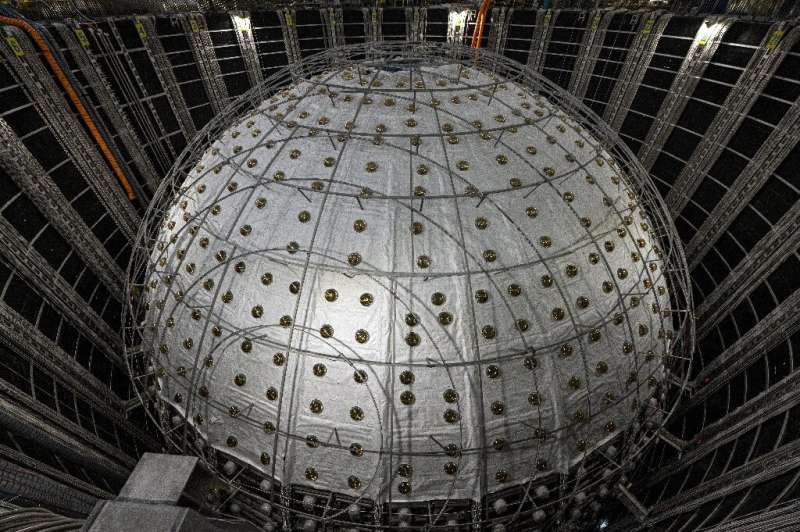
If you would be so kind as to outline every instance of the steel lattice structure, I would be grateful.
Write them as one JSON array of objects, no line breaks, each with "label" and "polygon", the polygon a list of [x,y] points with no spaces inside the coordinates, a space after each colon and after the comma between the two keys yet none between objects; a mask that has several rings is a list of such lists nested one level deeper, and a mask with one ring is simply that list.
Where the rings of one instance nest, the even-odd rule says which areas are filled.
[{"label": "steel lattice structure", "polygon": [[[485,51],[430,43],[397,43],[360,45],[329,50],[279,72],[241,97],[210,123],[184,151],[158,191],[146,215],[128,273],[131,302],[126,327],[127,358],[142,401],[155,402],[165,436],[176,452],[197,453],[212,469],[218,471],[224,498],[213,501],[218,511],[234,497],[246,516],[257,523],[298,522],[313,530],[317,523],[380,530],[400,525],[417,526],[424,519],[426,529],[447,529],[454,526],[492,527],[496,530],[575,524],[593,511],[582,511],[611,490],[624,472],[634,467],[638,456],[667,420],[687,381],[694,339],[690,285],[683,250],[662,200],[641,164],[605,123],[571,96],[546,79],[505,58]],[[286,368],[294,353],[327,360],[332,373],[336,363],[343,362],[358,385],[368,380],[360,365],[367,359],[356,351],[358,344],[369,344],[370,335],[365,328],[355,331],[355,343],[341,348],[332,355],[321,356],[321,349],[295,346],[291,337],[294,331],[301,337],[320,334],[316,340],[338,338],[339,326],[308,324],[298,318],[298,313],[310,304],[301,302],[308,272],[335,270],[336,275],[390,278],[397,270],[361,269],[371,265],[368,256],[353,252],[338,258],[319,256],[312,261],[313,242],[320,225],[308,211],[298,213],[299,222],[314,227],[309,247],[291,240],[284,248],[258,247],[237,255],[239,236],[231,236],[235,228],[243,238],[259,230],[255,223],[240,225],[239,218],[246,204],[261,210],[266,204],[258,192],[262,188],[276,194],[286,202],[313,203],[311,196],[333,202],[349,202],[354,212],[370,211],[369,204],[379,201],[398,206],[412,214],[411,233],[420,234],[424,227],[447,234],[439,224],[452,224],[462,239],[452,250],[465,252],[466,276],[485,274],[500,296],[496,308],[511,308],[511,301],[528,285],[502,284],[500,277],[506,271],[488,271],[499,255],[504,260],[504,249],[485,249],[476,257],[470,256],[461,219],[443,218],[438,222],[424,212],[425,204],[436,205],[435,201],[472,202],[477,206],[490,205],[512,226],[520,221],[500,204],[503,197],[528,197],[532,194],[546,195],[549,189],[558,190],[558,201],[549,203],[560,206],[565,226],[550,225],[548,235],[534,234],[529,241],[536,259],[507,267],[533,273],[534,266],[548,270],[541,280],[543,287],[555,286],[556,296],[540,296],[539,307],[547,306],[543,315],[563,324],[567,332],[548,341],[542,340],[552,326],[537,318],[524,319],[510,311],[522,349],[500,349],[493,358],[468,357],[455,364],[444,356],[437,360],[405,360],[398,365],[408,369],[390,379],[411,387],[415,372],[422,376],[432,368],[442,368],[447,373],[475,368],[475,380],[494,379],[512,363],[533,371],[537,366],[556,367],[547,357],[574,362],[572,377],[566,383],[575,391],[592,381],[617,368],[612,361],[589,371],[589,342],[606,341],[598,328],[585,328],[570,310],[574,295],[567,278],[577,277],[578,267],[567,263],[565,277],[560,274],[565,265],[538,249],[551,247],[558,237],[553,231],[565,230],[570,223],[585,230],[584,236],[570,242],[570,246],[582,243],[594,250],[588,260],[618,274],[602,284],[603,289],[619,306],[601,316],[602,327],[614,322],[628,332],[619,333],[619,345],[629,356],[626,360],[627,383],[620,379],[620,386],[631,388],[618,396],[604,392],[609,405],[597,410],[569,410],[572,421],[546,426],[541,422],[530,430],[535,437],[509,442],[495,436],[492,445],[486,438],[489,433],[483,407],[477,408],[476,427],[462,427],[462,432],[477,430],[485,443],[470,447],[459,445],[452,448],[439,444],[441,451],[426,454],[436,458],[451,459],[444,466],[447,476],[463,467],[461,460],[473,460],[479,478],[474,487],[462,486],[440,492],[436,474],[425,478],[428,467],[415,468],[416,479],[426,478],[432,487],[416,498],[411,465],[392,462],[393,455],[414,455],[396,451],[394,446],[356,447],[340,440],[337,432],[334,440],[291,429],[292,412],[277,419],[266,425],[256,402],[236,406],[216,399],[216,388],[201,375],[203,368],[225,367],[223,360],[228,348],[243,356],[260,349],[279,349],[272,361],[284,377],[273,398],[294,397],[295,387],[285,384]],[[280,316],[276,330],[285,329],[289,336],[282,345],[267,335],[246,329],[239,318],[213,310],[217,298],[224,304],[239,304],[238,284],[223,294],[223,280],[244,272],[250,259],[266,254],[277,270],[301,271],[300,280],[289,284],[290,293],[298,296],[293,313]],[[344,474],[350,489],[314,485],[322,471],[303,463],[305,481],[295,482],[287,472],[286,451],[281,459],[284,474],[276,470],[280,454],[276,449],[280,439],[288,449],[290,445],[360,456],[372,453],[377,457],[374,492],[367,490],[371,481],[364,477]],[[552,147],[540,150],[566,155],[568,169],[563,173],[546,166],[532,182],[512,178],[507,186],[486,190],[463,176],[473,166],[489,172],[487,164],[511,165],[537,153],[537,148],[529,145],[526,155],[513,150],[513,137],[527,128]],[[361,151],[374,148],[377,155],[390,149],[409,163],[396,181],[412,183],[406,193],[396,193],[370,186],[352,176],[336,177],[348,145],[364,146]],[[605,257],[613,252],[615,244],[589,229],[604,222],[583,217],[572,204],[575,194],[562,192],[552,185],[559,180],[566,181],[579,175],[585,196],[596,195],[613,216],[609,226],[631,257]],[[212,442],[204,424],[228,426],[230,418],[274,437],[273,453],[262,453],[260,462],[238,451],[246,452],[252,440],[231,434]],[[330,101],[330,113],[359,97],[353,117],[344,124],[320,118],[313,124],[302,123],[304,98],[314,95]],[[198,278],[186,283],[182,276],[193,275],[197,267],[190,259],[198,248],[214,256],[211,260],[237,272],[223,275],[216,283]],[[405,323],[394,324],[394,317],[381,321],[404,328],[399,340],[414,348],[428,341],[436,351],[442,350],[432,334],[418,334],[414,328],[423,319],[410,308],[402,313]],[[457,405],[444,411],[444,422],[455,427],[471,412],[462,409],[462,403],[481,405],[485,398],[482,386],[474,398],[468,393],[445,390],[445,402]],[[381,101],[386,108],[405,107],[412,114],[402,123],[376,120],[365,120],[369,127],[361,130],[358,116],[366,101],[371,105]],[[295,177],[292,170],[311,171],[303,159],[317,142],[329,144],[336,154],[325,158],[323,167],[332,169],[329,177]],[[447,157],[449,146],[466,145],[474,141],[506,151],[487,162],[479,155],[478,161],[450,161]],[[410,252],[415,264],[410,267],[423,283],[452,277],[454,272],[437,272],[436,248],[425,254]],[[516,476],[517,470],[489,468],[495,459],[492,453],[526,441],[533,447],[519,447],[515,456],[532,467],[527,475]],[[247,202],[234,204],[234,223],[226,237],[214,233],[212,221],[231,204],[230,198],[245,191]],[[279,166],[276,155],[264,169],[252,153],[277,147],[303,147],[289,151],[289,158],[306,166]],[[461,105],[461,98],[493,110],[481,121],[461,119],[447,105]],[[256,141],[252,148],[234,147],[233,153],[220,155],[220,139],[236,139],[241,134],[236,127],[246,129]],[[561,453],[566,452],[566,444],[577,445],[568,449],[579,457],[541,463],[538,453],[541,442],[550,442]],[[531,100],[519,110],[508,106],[509,116],[495,114],[497,106],[508,105],[502,96],[509,86],[520,90],[520,98]],[[494,340],[501,328],[481,323],[474,315],[467,326],[475,331],[468,338]],[[615,423],[604,420],[594,431],[581,429],[602,413],[615,412],[632,403],[632,413],[624,415]],[[415,177],[430,175],[461,183],[447,191],[415,184]],[[206,180],[221,172],[226,179],[210,204],[197,195],[206,192]],[[309,408],[316,415],[346,399],[338,387],[330,401],[312,400]],[[573,133],[580,150],[596,148],[596,155],[580,161],[562,142]],[[645,288],[625,287],[626,264],[642,266],[639,279]],[[251,364],[246,372],[238,372],[233,379],[236,391],[258,376],[258,364]],[[540,406],[539,394],[555,388],[558,378],[554,372],[544,380],[546,389],[523,395],[531,405]],[[358,173],[371,174],[398,158],[393,155],[384,161],[379,155],[369,159]],[[411,290],[401,298],[396,284],[385,291],[405,304],[428,305]],[[199,336],[165,340],[177,322],[179,331],[192,331],[194,321],[203,329]],[[505,400],[492,402],[490,409],[495,416],[513,410],[516,393]],[[440,145],[445,161],[420,157],[420,146]],[[255,320],[269,315],[272,309],[265,305],[251,305],[248,296],[247,309]],[[194,364],[179,364],[170,353],[182,349],[195,353]],[[207,311],[192,295],[201,289],[214,294]],[[617,191],[619,204],[595,175],[609,177]],[[326,300],[331,304],[348,290],[331,288],[325,291]],[[387,403],[394,419],[394,386],[388,393],[375,404]],[[363,409],[346,404],[353,421],[360,422],[365,416]],[[644,326],[634,317],[645,311],[656,316],[650,326]],[[417,400],[409,387],[398,397],[408,407]],[[449,312],[439,312],[437,322],[444,328],[455,319]],[[478,304],[490,298],[486,291],[469,289],[468,300],[475,294]],[[203,347],[203,341],[216,342],[211,337],[224,337],[228,347]],[[313,375],[322,379],[329,370],[322,362],[313,365]],[[361,234],[371,222],[360,218],[353,222],[353,231]],[[284,279],[259,271],[263,286]],[[372,305],[375,296],[360,289],[362,306]],[[435,308],[444,303],[444,295],[438,291],[429,298]],[[490,221],[480,216],[473,221],[479,231],[485,230]],[[530,329],[538,333],[533,344],[524,343],[524,333]],[[590,307],[590,299],[580,296],[575,304],[579,310]],[[566,302],[567,309],[549,306],[548,297]],[[254,179],[254,185],[240,187],[234,180]],[[659,354],[652,354],[645,341],[660,345]],[[210,227],[214,245],[199,231]],[[427,131],[422,125],[433,116],[435,128]],[[483,261],[480,269],[470,274],[472,261]],[[375,82],[379,78],[394,81],[392,88]],[[563,256],[571,259],[578,252],[565,248]],[[538,215],[536,208],[524,211],[531,220]],[[389,472],[378,472],[388,455]],[[384,441],[383,425],[379,426],[378,441]],[[274,221],[266,227],[276,229],[285,227]],[[564,436],[564,430],[575,431],[575,436]],[[446,110],[447,126],[439,117]],[[269,305],[279,307],[284,301],[276,300]],[[324,260],[338,260],[334,268]],[[286,88],[300,92],[305,96],[296,96]],[[413,389],[419,398],[426,391]],[[591,390],[580,400],[592,398]],[[390,349],[393,357],[401,350]],[[296,450],[287,454],[301,456]],[[252,128],[261,124],[264,130]],[[517,252],[509,245],[510,254]],[[587,443],[586,434],[593,434]],[[398,172],[389,175],[393,180]]]}]

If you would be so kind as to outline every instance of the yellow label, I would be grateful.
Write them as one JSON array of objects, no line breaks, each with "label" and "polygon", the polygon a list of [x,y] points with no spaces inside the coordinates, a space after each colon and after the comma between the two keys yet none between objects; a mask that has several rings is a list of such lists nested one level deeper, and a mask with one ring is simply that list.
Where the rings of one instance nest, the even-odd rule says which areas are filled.
[{"label": "yellow label", "polygon": [[766,45],[766,49],[775,49],[778,45],[785,32],[781,30],[775,30],[770,37]]},{"label": "yellow label", "polygon": [[88,48],[90,46],[90,42],[85,32],[80,28],[76,28],[74,31],[75,34],[78,39],[79,43],[83,46]]},{"label": "yellow label", "polygon": [[544,19],[544,23],[545,25],[548,24],[551,18],[551,11],[548,10],[545,15]]},{"label": "yellow label", "polygon": [[698,46],[704,46],[707,44],[708,40],[708,38],[704,37],[698,41]]},{"label": "yellow label", "polygon": [[291,15],[292,14],[286,13],[285,16],[287,27],[293,27],[293,19]]},{"label": "yellow label", "polygon": [[147,39],[147,33],[144,26],[142,22],[138,20],[134,21],[134,25],[143,43],[145,43]]},{"label": "yellow label", "polygon": [[645,23],[641,33],[646,34],[650,34],[652,30],[654,25],[655,20],[654,18],[650,18],[645,21]]},{"label": "yellow label", "polygon": [[17,57],[21,57],[25,55],[25,54],[17,39],[11,35],[6,35],[6,41],[9,47],[12,51]]},{"label": "yellow label", "polygon": [[599,26],[601,18],[601,16],[600,15],[596,15],[593,19],[591,28],[592,30],[596,30]]},{"label": "yellow label", "polygon": [[194,33],[198,33],[199,31],[199,27],[195,19],[190,19],[190,27],[192,32]]}]

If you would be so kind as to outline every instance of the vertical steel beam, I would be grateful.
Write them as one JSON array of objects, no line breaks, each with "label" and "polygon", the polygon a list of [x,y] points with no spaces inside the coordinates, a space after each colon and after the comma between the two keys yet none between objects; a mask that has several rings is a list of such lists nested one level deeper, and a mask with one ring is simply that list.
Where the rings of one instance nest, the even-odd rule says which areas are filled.
[{"label": "vertical steel beam", "polygon": [[31,153],[18,138],[4,119],[0,118],[0,164],[14,181],[36,205],[49,221],[104,284],[114,298],[121,302],[125,301],[123,294],[125,282],[125,274],[96,237]]},{"label": "vertical steel beam", "polygon": [[365,36],[366,42],[379,42],[383,40],[382,29],[382,18],[383,12],[382,8],[363,8],[365,24]]},{"label": "vertical steel beam", "polygon": [[616,132],[620,130],[650,63],[654,55],[661,37],[673,15],[671,14],[659,14],[659,12],[654,12],[641,19],[637,34],[632,43],[622,70],[610,96],[603,118]]},{"label": "vertical steel beam", "polygon": [[120,109],[120,105],[108,81],[91,53],[87,48],[90,44],[83,30],[77,27],[71,28],[62,23],[56,23],[52,25],[66,44],[76,62],[78,67],[97,97],[105,114],[112,124],[124,146],[152,191],[155,191],[160,180],[158,173],[142,148],[143,141],[137,135],[124,112]]},{"label": "vertical steel beam", "polygon": [[171,106],[185,138],[189,141],[196,135],[197,131],[195,124],[177,81],[168,58],[156,31],[155,16],[141,16],[135,18],[134,22],[142,40],[143,44]]},{"label": "vertical steel beam", "polygon": [[346,43],[343,8],[339,7],[329,9],[331,21],[331,29],[335,38],[333,40],[336,46],[344,46]]},{"label": "vertical steel beam", "polygon": [[197,13],[177,16],[185,32],[200,73],[201,78],[215,113],[220,113],[227,105],[229,101],[229,96],[222,77],[221,69],[217,60],[215,50],[209,34],[207,25],[204,15]]},{"label": "vertical steel beam", "polygon": [[423,40],[425,35],[426,9],[417,7],[408,7],[405,9],[406,31],[406,40],[409,42],[419,42]]},{"label": "vertical steel beam", "polygon": [[460,45],[464,43],[468,21],[471,16],[474,16],[474,12],[465,9],[460,11],[452,7],[448,9],[448,23],[447,36],[446,38],[448,43]]},{"label": "vertical steel beam", "polygon": [[[124,60],[128,68],[125,72],[126,77],[133,80],[142,95],[149,95],[147,88],[142,79],[138,69],[129,52],[118,30],[114,19],[108,19],[107,22],[111,36],[115,41],[120,53],[115,53],[113,44],[106,53],[113,54],[115,58],[121,56]],[[144,103],[149,110],[152,116],[161,138],[166,138],[169,133],[164,125],[159,112],[156,110],[151,98],[145,98]],[[161,143],[162,147],[165,145],[173,161],[178,157],[171,142]],[[95,36],[96,39],[102,39],[107,37],[98,29]],[[139,30],[141,36],[143,28]],[[171,160],[168,166],[171,166]]]},{"label": "vertical steel beam", "polygon": [[491,26],[487,42],[487,48],[496,53],[502,55],[505,48],[505,44],[507,36],[509,20],[510,20],[510,10],[505,7],[501,7],[492,9]]},{"label": "vertical steel beam", "polygon": [[40,61],[38,53],[22,31],[14,27],[5,26],[2,31],[15,37],[19,44],[23,55],[12,53],[7,46],[0,46],[0,53],[16,73],[17,77],[31,96],[32,101],[71,160],[91,187],[121,231],[130,242],[135,240],[140,222],[140,218],[126,196],[116,176],[111,171],[75,116],[69,110],[69,106],[49,72]]},{"label": "vertical steel beam", "polygon": [[263,78],[255,42],[252,30],[251,18],[249,12],[243,11],[231,11],[229,14],[231,17],[238,44],[241,50],[244,63],[247,70],[248,79],[252,88],[259,85]]},{"label": "vertical steel beam", "polygon": [[533,37],[531,43],[531,47],[528,58],[527,66],[531,71],[541,73],[544,62],[545,56],[552,34],[555,23],[561,10],[540,10],[537,11],[536,23],[533,30]]},{"label": "vertical steel beam", "polygon": [[301,60],[300,47],[295,22],[295,10],[291,9],[279,9],[278,13],[284,39],[288,62],[290,69],[294,69],[294,66]]},{"label": "vertical steel beam", "polygon": [[725,33],[736,19],[726,18],[721,21],[714,19],[706,19],[701,26],[671,86],[669,91],[657,113],[642,145],[639,156],[645,169],[650,170],[663,148],[666,141],[713,56],[720,44]]},{"label": "vertical steel beam", "polygon": [[569,90],[575,97],[582,100],[584,96],[603,47],[608,28],[614,17],[623,12],[619,10],[612,10],[592,10],[590,15],[591,19],[588,29],[584,33],[584,38],[577,59],[573,74],[570,79]]},{"label": "vertical steel beam", "polygon": [[784,38],[788,22],[774,23],[746,66],[742,75],[731,91],[697,147],[677,178],[666,198],[667,205],[673,215],[677,216],[684,208],[725,147],[736,132],[787,53],[800,37],[800,27],[796,27]]},{"label": "vertical steel beam", "polygon": [[760,147],[731,187],[717,204],[685,247],[690,269],[694,269],[711,246],[727,228],[731,222],[747,205],[793,148],[800,137],[800,99],[797,99],[785,114],[767,139]]},{"label": "vertical steel beam", "polygon": [[335,9],[331,7],[324,7],[320,9],[320,15],[322,23],[325,48],[327,49],[335,47],[339,45],[339,35],[344,28],[338,24],[337,13],[341,13],[341,9]]}]

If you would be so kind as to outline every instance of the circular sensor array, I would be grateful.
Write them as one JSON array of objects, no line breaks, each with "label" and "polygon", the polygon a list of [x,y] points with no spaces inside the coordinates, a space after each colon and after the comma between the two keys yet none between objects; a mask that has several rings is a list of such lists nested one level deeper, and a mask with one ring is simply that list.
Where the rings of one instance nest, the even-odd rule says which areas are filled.
[{"label": "circular sensor array", "polygon": [[623,433],[637,430],[641,411],[657,393],[676,334],[662,246],[630,174],[581,123],[539,88],[507,79],[482,67],[440,57],[435,61],[335,64],[256,103],[215,138],[187,173],[175,177],[177,192],[163,213],[146,265],[143,346],[159,370],[158,394],[208,445],[284,485],[295,484],[377,501],[479,500],[492,493],[554,473],[564,473]]}]

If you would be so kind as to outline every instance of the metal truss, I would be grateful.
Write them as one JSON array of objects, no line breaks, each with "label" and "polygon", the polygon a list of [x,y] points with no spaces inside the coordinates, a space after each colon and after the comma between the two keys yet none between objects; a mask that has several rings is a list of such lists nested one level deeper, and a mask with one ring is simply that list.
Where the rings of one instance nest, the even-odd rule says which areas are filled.
[{"label": "metal truss", "polygon": [[630,50],[636,52],[636,60],[626,60],[616,83],[610,95],[604,114],[604,119],[615,131],[619,131],[624,121],[641,84],[647,69],[655,54],[659,41],[672,17],[671,14],[660,15],[658,11],[641,17],[638,32],[631,45]]},{"label": "metal truss", "polygon": [[121,367],[125,367],[125,362],[121,356],[122,344],[117,332],[113,330],[61,276],[58,272],[51,267],[45,258],[22,237],[14,226],[4,218],[0,217],[0,254],[16,273],[28,281],[47,301],[70,321],[85,336],[106,353]]},{"label": "metal truss", "polygon": [[793,148],[800,133],[800,100],[795,100],[791,107],[781,119],[770,135],[763,143],[732,186],[714,208],[686,246],[690,269],[697,267],[709,248],[727,228],[731,222],[750,202],[755,195]]},{"label": "metal truss", "polygon": [[22,84],[32,94],[32,100],[58,140],[64,147],[69,156],[128,240],[133,240],[141,220],[126,196],[120,184],[85,133],[82,126],[69,111],[69,107],[48,71],[39,59],[38,51],[34,49],[26,35],[20,30],[14,27],[6,27],[5,31],[13,33],[22,48],[23,56],[16,56],[7,46],[0,47],[0,52],[16,72]]},{"label": "metal truss", "polygon": [[795,500],[788,503],[770,507],[770,509],[764,510],[752,515],[743,516],[732,520],[728,520],[721,524],[704,529],[704,532],[762,532],[766,530],[773,532],[790,532],[795,529],[800,521],[800,501]]},{"label": "metal truss", "polygon": [[[734,86],[687,163],[675,181],[666,198],[666,203],[675,217],[682,211],[743,121],[789,50],[800,37],[800,27],[796,27],[784,38],[780,38],[788,27],[788,22],[781,22],[772,25],[748,63],[738,81]],[[773,46],[777,36],[780,41],[778,46]]]},{"label": "metal truss", "polygon": [[50,222],[98,277],[117,301],[124,302],[123,289],[125,282],[125,274],[109,254],[80,216],[73,208],[40,164],[13,132],[5,120],[0,117],[0,159],[6,172],[34,203]]},{"label": "metal truss", "polygon": [[704,337],[723,318],[756,288],[753,279],[765,279],[780,265],[788,250],[794,250],[800,248],[800,203],[795,203],[770,230],[747,254],[744,258],[699,306],[696,310],[696,316],[698,323],[698,337]]},{"label": "metal truss", "polygon": [[713,19],[706,19],[697,34],[660,108],[656,114],[654,122],[647,134],[638,155],[644,167],[649,171],[663,149],[666,141],[682,113],[694,90],[719,46],[725,33],[734,23],[736,19],[727,18],[718,22]]},{"label": "metal truss", "polygon": [[[118,60],[120,54],[127,65],[127,70],[120,68],[120,74],[129,80],[132,78],[142,95],[150,95],[136,65],[132,58],[128,49],[125,44],[114,20],[110,18],[107,25],[113,38],[116,42],[116,46],[108,41],[103,41],[108,37],[99,29],[94,32],[97,43],[103,42],[111,45],[104,51],[106,58],[109,62]],[[169,155],[173,160],[178,156],[171,142],[162,142],[168,135],[168,131],[161,119],[161,115],[156,109],[151,98],[143,98],[138,101],[131,101],[130,105],[142,105],[142,100],[147,107],[161,135],[153,135],[158,138],[159,149],[163,150],[165,144]],[[89,27],[90,32],[94,31]],[[142,34],[140,30],[140,39]]]},{"label": "metal truss", "polygon": [[0,303],[0,338],[4,343],[36,365],[45,369],[68,384],[70,388],[93,404],[104,405],[108,414],[116,415],[122,406],[122,401],[112,393],[108,385],[100,381],[73,358],[16,312],[5,303]]},{"label": "metal truss", "polygon": [[301,60],[300,46],[295,24],[296,12],[292,9],[279,9],[277,12],[279,17],[286,50],[288,65],[292,68],[295,64]]}]

